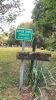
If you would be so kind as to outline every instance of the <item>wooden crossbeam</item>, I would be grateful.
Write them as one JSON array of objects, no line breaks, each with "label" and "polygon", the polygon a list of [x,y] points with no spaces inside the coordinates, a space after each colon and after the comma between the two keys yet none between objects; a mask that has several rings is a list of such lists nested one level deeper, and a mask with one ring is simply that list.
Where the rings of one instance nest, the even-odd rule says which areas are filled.
[{"label": "wooden crossbeam", "polygon": [[50,53],[46,53],[36,52],[29,53],[31,52],[18,52],[16,56],[17,56],[17,59],[26,60],[35,60],[46,61],[50,61],[51,55]]}]

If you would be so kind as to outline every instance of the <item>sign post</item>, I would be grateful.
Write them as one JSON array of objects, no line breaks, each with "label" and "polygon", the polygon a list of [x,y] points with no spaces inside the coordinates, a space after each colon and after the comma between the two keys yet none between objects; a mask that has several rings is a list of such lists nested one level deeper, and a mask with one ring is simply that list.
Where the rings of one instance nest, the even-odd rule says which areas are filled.
[{"label": "sign post", "polygon": [[[24,68],[25,61],[23,59],[22,62],[20,66],[20,82],[19,89],[21,89],[23,85],[23,80]],[[25,41],[22,41],[22,52],[25,52]]]},{"label": "sign post", "polygon": [[[17,27],[15,36],[16,40],[21,40],[22,42],[22,53],[26,52],[25,51],[25,41],[31,41],[32,39],[32,29],[26,29],[22,28],[18,28]],[[21,60],[22,61],[20,67],[20,82],[19,86],[20,84],[19,88],[21,89],[23,85],[23,77],[24,71],[24,67],[25,61],[23,60],[25,59]]]}]

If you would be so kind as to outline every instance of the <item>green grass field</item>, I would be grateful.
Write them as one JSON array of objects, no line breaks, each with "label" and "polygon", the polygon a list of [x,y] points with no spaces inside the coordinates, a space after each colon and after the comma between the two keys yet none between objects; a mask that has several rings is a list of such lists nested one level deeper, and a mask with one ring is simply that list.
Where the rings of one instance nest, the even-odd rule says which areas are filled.
[{"label": "green grass field", "polygon": [[[21,61],[20,63],[20,61],[16,59],[16,53],[19,51],[21,51],[21,48],[0,48],[0,100],[20,100],[19,97],[18,91],[19,83],[19,71]],[[51,52],[52,56],[52,58],[50,62],[50,66],[53,67],[53,65],[55,69],[56,69],[55,67],[56,67],[56,52]],[[49,52],[46,50],[38,50],[40,49],[36,50],[38,52]],[[29,50],[27,47],[26,51],[31,51],[29,52],[33,51],[29,48]],[[13,98],[14,99],[9,99],[9,95]],[[55,72],[53,72],[56,76],[56,71],[56,70],[55,71]]]}]

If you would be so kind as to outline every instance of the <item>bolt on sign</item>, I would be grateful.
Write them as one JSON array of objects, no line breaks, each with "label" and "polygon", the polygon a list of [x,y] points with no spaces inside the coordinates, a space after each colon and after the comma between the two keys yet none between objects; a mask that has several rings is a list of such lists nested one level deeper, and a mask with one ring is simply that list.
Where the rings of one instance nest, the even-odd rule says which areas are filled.
[{"label": "bolt on sign", "polygon": [[32,29],[26,29],[22,28],[18,28],[17,27],[15,36],[16,40],[23,40],[28,41],[32,40]]}]

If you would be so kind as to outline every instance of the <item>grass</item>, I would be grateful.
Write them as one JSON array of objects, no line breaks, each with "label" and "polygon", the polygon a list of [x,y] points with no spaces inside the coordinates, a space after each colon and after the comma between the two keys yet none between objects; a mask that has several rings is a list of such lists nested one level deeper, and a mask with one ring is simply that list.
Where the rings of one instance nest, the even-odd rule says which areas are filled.
[{"label": "grass", "polygon": [[16,52],[20,51],[19,50],[18,48],[0,48],[0,89],[10,87],[8,86],[12,85],[10,86],[19,84],[19,72],[20,60],[19,62],[16,58]]},{"label": "grass", "polygon": [[[18,90],[14,88],[17,87],[18,89],[19,85],[19,73],[20,61],[16,59],[16,53],[22,49],[20,48],[0,48],[0,100],[4,100],[2,99],[5,98],[5,100],[14,100],[14,99],[9,99],[13,97],[14,98],[15,98],[15,100],[18,100],[16,98],[18,98],[16,96],[18,95],[15,96],[16,91],[18,91]],[[5,92],[6,90],[6,94],[4,94]],[[13,89],[14,91],[12,91]],[[13,92],[13,94],[11,93]],[[12,87],[12,90],[11,89]]]},{"label": "grass", "polygon": [[[20,93],[16,95],[17,91],[18,93],[19,81],[19,70],[21,61],[20,63],[20,61],[16,59],[16,53],[22,50],[21,48],[0,48],[0,99],[1,100],[20,100],[19,97]],[[56,72],[54,73],[54,69],[56,71],[55,68],[56,70],[56,52],[51,52],[52,56],[52,59],[50,63],[50,67],[53,67],[52,72],[54,75],[55,73],[55,78],[56,76]],[[46,50],[43,50],[37,49],[36,52],[50,52]],[[33,50],[30,48],[26,48],[25,52],[26,51],[32,52],[31,51]],[[9,99],[12,98],[8,96],[10,95],[11,97],[11,94],[13,98],[16,98],[14,99]],[[5,99],[1,99],[2,98],[7,98]],[[18,95],[18,99],[17,98]]]}]

